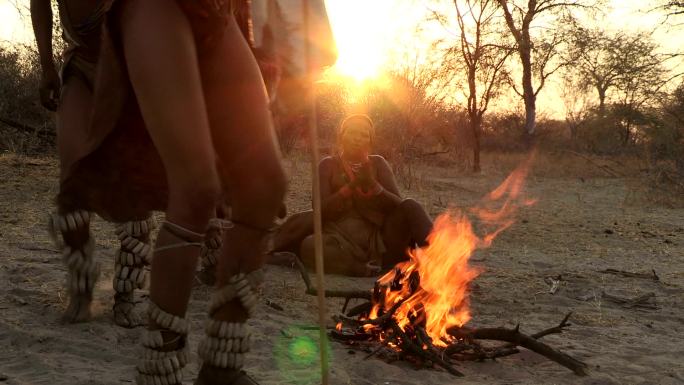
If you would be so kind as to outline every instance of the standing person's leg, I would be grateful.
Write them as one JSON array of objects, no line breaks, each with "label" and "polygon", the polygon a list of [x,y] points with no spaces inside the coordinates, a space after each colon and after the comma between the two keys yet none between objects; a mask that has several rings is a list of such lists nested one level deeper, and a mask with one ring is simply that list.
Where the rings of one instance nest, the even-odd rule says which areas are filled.
[{"label": "standing person's leg", "polygon": [[226,179],[231,187],[230,196],[232,209],[231,220],[234,226],[224,231],[222,248],[217,267],[217,290],[212,301],[206,339],[200,345],[199,353],[203,364],[196,384],[255,384],[239,371],[244,362],[244,355],[249,349],[249,336],[245,329],[245,322],[256,302],[254,273],[264,262],[264,239],[271,227],[282,203],[286,182],[268,108],[268,101],[258,67],[235,21],[231,18],[217,47],[209,52],[203,52],[201,70],[204,89],[216,151],[220,156]]},{"label": "standing person's leg", "polygon": [[182,368],[187,362],[187,341],[188,323],[184,318],[191,290],[201,242],[209,220],[213,216],[220,188],[197,60],[197,54],[192,31],[187,19],[175,1],[161,0],[130,1],[121,0],[113,16],[118,17],[125,59],[130,79],[149,133],[158,150],[166,169],[169,191],[166,219],[158,234],[152,266],[150,294],[150,329],[143,339],[144,359],[138,366],[140,383],[157,383],[180,384],[182,380]]},{"label": "standing person's leg", "polygon": [[432,228],[432,221],[423,208],[419,203],[412,199],[404,199],[386,219],[382,229],[382,237],[387,251],[383,254],[382,269],[388,269],[398,263],[408,259],[407,249],[417,246],[426,246],[427,238]]},{"label": "standing person's leg", "polygon": [[[70,322],[79,322],[89,320],[93,289],[99,276],[100,268],[99,263],[94,260],[94,241],[89,229],[90,215],[87,211],[80,210],[72,211],[63,207],[58,207],[58,213],[51,216],[50,230],[56,240],[60,231],[63,244],[63,260],[68,269],[67,286],[69,304],[63,315],[64,320]],[[72,163],[73,158],[83,149],[84,136],[87,131],[89,112],[92,107],[92,91],[81,77],[66,73],[61,91],[61,97],[59,107],[57,111],[57,145],[63,176],[65,167]]]}]

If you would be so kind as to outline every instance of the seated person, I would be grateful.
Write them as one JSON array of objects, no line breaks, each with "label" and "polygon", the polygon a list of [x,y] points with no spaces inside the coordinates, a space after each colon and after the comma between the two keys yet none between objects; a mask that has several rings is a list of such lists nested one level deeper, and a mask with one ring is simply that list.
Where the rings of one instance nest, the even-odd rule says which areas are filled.
[{"label": "seated person", "polygon": [[[399,193],[391,167],[381,155],[369,155],[373,145],[374,129],[371,119],[365,115],[353,115],[343,120],[338,132],[338,154],[324,158],[319,165],[323,231],[324,264],[326,273],[360,276],[374,275],[408,258],[407,249],[424,245],[432,226],[431,220],[420,204],[411,199],[403,199]],[[299,257],[305,266],[313,269],[315,265],[313,231],[313,213],[309,211],[291,216],[276,233],[273,239],[272,252],[285,251],[299,252]]]}]

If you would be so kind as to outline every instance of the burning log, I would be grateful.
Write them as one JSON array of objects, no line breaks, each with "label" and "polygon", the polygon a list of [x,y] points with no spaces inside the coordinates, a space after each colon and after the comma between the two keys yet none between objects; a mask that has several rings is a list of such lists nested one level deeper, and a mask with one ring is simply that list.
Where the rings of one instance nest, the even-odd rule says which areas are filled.
[{"label": "burning log", "polygon": [[[346,314],[347,317],[353,317],[358,316],[362,314],[369,314],[372,308],[372,303],[370,302],[364,302],[350,309]],[[345,309],[343,309],[343,314],[345,311]]]},{"label": "burning log", "polygon": [[414,354],[418,356],[424,357],[446,370],[453,375],[458,376],[463,376],[463,373],[457,370],[450,364],[444,360],[430,349],[428,348],[423,348],[415,343],[413,339],[408,336],[393,319],[389,323],[391,328],[400,338],[399,346],[406,351]]}]

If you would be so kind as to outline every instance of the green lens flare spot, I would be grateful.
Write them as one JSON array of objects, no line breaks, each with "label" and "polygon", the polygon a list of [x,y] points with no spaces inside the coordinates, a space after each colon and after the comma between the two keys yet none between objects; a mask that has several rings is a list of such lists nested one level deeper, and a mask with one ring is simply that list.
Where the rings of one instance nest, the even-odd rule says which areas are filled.
[{"label": "green lens flare spot", "polygon": [[288,346],[288,352],[290,361],[298,365],[303,365],[307,366],[315,363],[318,358],[319,349],[316,342],[311,338],[306,336],[302,336],[294,339]]},{"label": "green lens flare spot", "polygon": [[[319,334],[317,330],[313,330],[309,327],[295,326],[290,326],[280,331],[281,335],[277,338],[274,348],[274,354],[275,362],[284,383],[299,385],[307,385],[320,384],[320,359]],[[327,345],[328,358],[330,361],[330,348],[329,343]]]}]

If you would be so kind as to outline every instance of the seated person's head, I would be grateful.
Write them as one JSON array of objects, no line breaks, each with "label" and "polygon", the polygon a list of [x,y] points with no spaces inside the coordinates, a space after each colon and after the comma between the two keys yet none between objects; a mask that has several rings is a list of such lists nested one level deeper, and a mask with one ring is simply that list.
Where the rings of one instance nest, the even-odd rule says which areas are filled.
[{"label": "seated person's head", "polygon": [[372,121],[368,116],[361,114],[356,114],[348,117],[341,123],[338,132],[338,144],[340,153],[346,158],[350,159],[361,160],[367,157],[372,148],[374,136],[374,129]]}]

